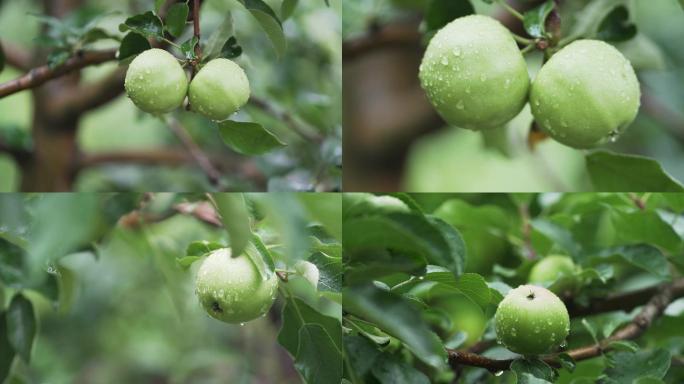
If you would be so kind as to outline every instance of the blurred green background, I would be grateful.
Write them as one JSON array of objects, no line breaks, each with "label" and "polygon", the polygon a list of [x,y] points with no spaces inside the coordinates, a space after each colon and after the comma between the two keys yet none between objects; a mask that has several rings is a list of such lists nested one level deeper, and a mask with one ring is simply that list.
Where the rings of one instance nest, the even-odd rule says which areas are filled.
[{"label": "blurred green background", "polygon": [[[202,41],[206,39],[230,13],[233,17],[238,42],[243,48],[243,54],[237,61],[246,70],[254,96],[271,103],[276,110],[289,112],[301,123],[320,133],[324,139],[319,143],[306,141],[292,132],[282,120],[273,118],[253,106],[243,109],[234,119],[259,122],[289,145],[285,148],[262,156],[249,157],[236,154],[223,144],[214,123],[186,111],[180,112],[180,118],[198,144],[212,156],[226,156],[226,161],[233,164],[223,180],[229,190],[339,189],[341,160],[341,61],[340,32],[342,5],[340,0],[332,0],[329,7],[318,1],[301,1],[292,17],[282,24],[289,44],[285,56],[278,59],[269,40],[254,18],[235,0],[207,0],[202,3],[201,13]],[[113,153],[119,151],[154,151],[164,149],[183,151],[173,133],[158,120],[141,112],[123,94],[112,102],[83,116],[78,129],[78,143],[82,151],[89,154]],[[73,185],[77,191],[122,190],[204,191],[210,188],[209,183],[193,164],[182,166],[152,166],[133,164],[113,164],[90,167],[81,171]],[[35,0],[5,0],[0,3],[0,39],[28,49],[35,48],[40,29],[39,20],[29,14],[43,13],[42,2]],[[87,0],[79,12],[90,12],[103,16],[97,25],[112,33],[119,35],[118,27],[128,16],[154,8],[154,0],[131,0],[121,1]],[[0,138],[21,135],[31,129],[33,108],[31,92],[25,91],[0,100]],[[21,171],[9,156],[0,153],[0,191],[16,191],[20,186]],[[82,73],[86,82],[97,80],[117,67],[117,63],[107,63],[96,67],[88,67]],[[8,81],[22,74],[7,65],[0,75],[0,82]],[[98,42],[97,48],[113,48],[119,45],[113,41]],[[252,179],[241,177],[235,169],[259,175]],[[273,9],[280,11],[282,0],[268,0]],[[185,35],[193,33],[189,27]]]},{"label": "blurred green background", "polygon": [[[295,298],[315,312],[333,322],[341,317],[341,293],[332,289],[340,286],[341,266],[338,273],[333,264],[341,264],[341,256],[326,256],[325,266],[311,255],[339,248],[341,194],[250,194],[244,196],[249,212],[228,215],[221,207],[217,212],[205,194],[141,193],[17,194],[4,192],[0,197],[0,312],[3,324],[1,332],[6,332],[4,319],[17,313],[10,304],[23,295],[33,304],[37,326],[28,362],[17,355],[0,351],[0,381],[9,384],[49,383],[264,383],[302,383],[303,369],[313,370],[308,358],[295,357],[278,342],[281,329],[292,340],[293,323],[283,324],[282,309]],[[189,256],[201,256],[199,241],[207,246],[231,246],[231,236],[223,226],[219,211],[236,223],[243,219],[248,220],[251,233],[267,247],[277,271],[288,271],[286,282],[279,281],[280,292],[273,307],[262,317],[242,324],[227,324],[209,317],[195,295],[195,278],[201,262],[188,263]],[[320,266],[317,287],[293,270],[298,261],[308,259]],[[32,315],[28,314],[7,329],[18,334],[20,329],[30,329]],[[9,376],[4,382],[5,364],[13,361]],[[224,196],[214,193],[213,198],[220,201]],[[192,253],[185,253],[192,243]]]},{"label": "blurred green background", "polygon": [[[380,191],[403,190],[420,192],[459,191],[465,192],[566,191],[586,191],[592,188],[585,169],[585,151],[571,149],[549,139],[539,144],[532,153],[527,146],[527,134],[532,117],[528,106],[505,128],[486,135],[476,132],[445,126],[427,101],[416,76],[426,41],[421,32],[424,28],[422,12],[424,1],[350,0],[344,4],[343,28],[345,128],[344,145],[345,163],[344,186],[349,191]],[[644,1],[601,0],[562,2],[561,16],[564,32],[598,14],[597,10],[624,3],[631,11],[630,17],[638,28],[637,37],[615,45],[631,60],[642,86],[642,105],[637,119],[618,141],[605,146],[610,151],[648,156],[655,159],[676,179],[684,181],[684,99],[684,12],[677,0]],[[519,35],[524,35],[520,24],[496,4],[488,5],[482,0],[471,0],[476,12],[497,18]],[[532,78],[541,65],[541,52],[526,55]],[[542,1],[508,1],[520,11]]]}]

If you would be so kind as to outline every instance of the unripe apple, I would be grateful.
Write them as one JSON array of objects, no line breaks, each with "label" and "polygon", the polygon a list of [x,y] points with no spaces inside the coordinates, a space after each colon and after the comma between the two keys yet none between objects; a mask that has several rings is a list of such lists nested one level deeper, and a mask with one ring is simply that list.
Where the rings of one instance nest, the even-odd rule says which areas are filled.
[{"label": "unripe apple", "polygon": [[163,50],[155,48],[142,52],[130,64],[126,74],[124,86],[127,94],[137,107],[146,112],[154,114],[160,114],[169,112],[179,107],[185,98],[188,87],[188,80],[184,71],[174,56]]},{"label": "unripe apple", "polygon": [[630,62],[614,47],[604,42],[595,40],[578,40],[565,47],[555,54],[545,63],[532,83],[530,98],[531,109],[538,125],[554,139],[566,145],[576,148],[588,148],[615,140],[636,117],[640,103],[640,92],[639,83]]},{"label": "unripe apple", "polygon": [[573,290],[575,286],[575,280],[574,276],[576,267],[572,259],[566,256],[556,255],[550,255],[538,261],[532,268],[529,275],[528,283],[549,284],[558,281],[552,286],[548,288],[558,295]]},{"label": "unripe apple", "polygon": [[275,274],[265,281],[259,271],[250,258],[244,255],[232,258],[230,249],[217,249],[207,256],[198,269],[195,290],[200,302],[209,315],[219,320],[229,323],[241,323],[255,319],[265,314],[271,307],[276,297],[278,280]]},{"label": "unripe apple", "polygon": [[529,80],[526,63],[511,33],[499,22],[491,17],[480,15],[470,15],[456,19],[437,32],[430,42],[423,58],[419,75],[421,83],[434,107],[449,124],[474,130],[501,126],[517,115],[523,107],[527,99]]},{"label": "unripe apple", "polygon": [[560,346],[569,333],[569,314],[563,302],[552,292],[542,287],[531,285],[522,285],[510,291],[500,303],[495,314],[495,329],[498,341],[511,351],[524,355],[538,355],[547,353]]},{"label": "unripe apple", "polygon": [[248,79],[243,69],[231,60],[223,58],[219,58],[210,61],[198,72],[191,82],[189,88],[189,98],[192,109],[212,120],[219,121],[225,120],[247,103],[250,96],[250,87]]},{"label": "unripe apple", "polygon": [[448,298],[442,298],[435,301],[434,307],[441,309],[447,313],[451,321],[451,326],[446,335],[447,339],[459,332],[463,332],[468,336],[461,347],[468,347],[473,345],[480,340],[486,328],[487,320],[481,308],[476,304],[462,295],[458,295]]}]

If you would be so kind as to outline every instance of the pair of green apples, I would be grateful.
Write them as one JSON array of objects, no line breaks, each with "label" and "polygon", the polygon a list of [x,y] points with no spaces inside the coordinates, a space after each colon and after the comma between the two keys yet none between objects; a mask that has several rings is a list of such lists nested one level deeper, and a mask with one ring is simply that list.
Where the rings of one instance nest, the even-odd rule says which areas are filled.
[{"label": "pair of green apples", "polygon": [[534,81],[530,82],[527,64],[510,31],[495,19],[481,15],[471,15],[456,19],[438,31],[429,44],[420,67],[419,77],[428,97],[438,112],[449,124],[473,130],[501,127],[518,114],[529,100],[532,113],[539,127],[555,140],[573,148],[588,148],[614,140],[635,119],[640,103],[639,83],[630,62],[613,46],[599,40],[577,40],[560,49],[541,67]]},{"label": "pair of green apples", "polygon": [[191,82],[188,81],[187,75],[174,56],[166,51],[157,48],[147,50],[136,57],[131,63],[127,71],[125,82],[125,88],[128,95],[137,107],[146,112],[157,115],[170,112],[181,106],[187,94],[193,110],[215,121],[225,120],[242,107],[250,97],[250,87],[248,79],[243,69],[231,60],[223,58],[211,60],[198,72]]}]

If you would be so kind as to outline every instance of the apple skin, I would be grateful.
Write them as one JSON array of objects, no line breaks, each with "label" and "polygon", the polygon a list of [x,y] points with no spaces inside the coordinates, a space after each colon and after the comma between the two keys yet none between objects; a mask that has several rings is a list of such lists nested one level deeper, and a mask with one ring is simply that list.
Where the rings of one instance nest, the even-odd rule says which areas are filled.
[{"label": "apple skin", "polygon": [[246,104],[250,96],[250,85],[247,77],[243,69],[233,61],[223,58],[219,58],[210,61],[198,72],[191,82],[189,88],[189,98],[192,109],[214,121],[222,121],[228,118]]},{"label": "apple skin", "polygon": [[455,19],[437,32],[430,42],[420,65],[419,76],[423,88],[432,104],[448,124],[474,130],[492,128],[501,126],[517,115],[526,103],[530,81],[526,63],[511,33],[499,22],[491,17],[480,15],[471,15]]},{"label": "apple skin", "polygon": [[557,141],[568,146],[580,149],[593,147],[616,139],[636,117],[640,104],[640,89],[638,80],[630,63],[616,48],[604,42],[595,40],[577,40],[563,48],[551,57],[543,66],[532,83],[530,94],[531,109],[537,123],[547,134]]},{"label": "apple skin", "polygon": [[569,276],[558,283],[549,288],[556,294],[562,294],[566,292],[571,291],[575,288],[575,282],[574,275],[576,270],[576,266],[570,257],[559,255],[550,255],[538,261],[530,271],[528,282],[532,284],[547,284],[552,283],[562,276]]},{"label": "apple skin", "polygon": [[188,87],[188,80],[184,71],[174,56],[163,50],[154,48],[143,52],[134,58],[127,70],[124,86],[127,94],[136,106],[143,111],[153,114],[161,114],[170,112],[181,106],[186,95]]},{"label": "apple skin", "polygon": [[550,352],[561,344],[568,335],[570,322],[567,310],[563,302],[552,292],[542,287],[531,285],[522,285],[510,291],[500,303],[495,314],[495,328],[498,340],[507,348],[516,353],[524,355],[538,355]]},{"label": "apple skin", "polygon": [[252,260],[244,255],[232,258],[230,249],[218,249],[209,254],[202,262],[198,270],[197,274],[195,291],[201,304],[210,316],[227,323],[243,323],[257,318],[265,314],[271,307],[276,298],[278,283],[278,277],[274,274],[267,280],[263,280]]}]

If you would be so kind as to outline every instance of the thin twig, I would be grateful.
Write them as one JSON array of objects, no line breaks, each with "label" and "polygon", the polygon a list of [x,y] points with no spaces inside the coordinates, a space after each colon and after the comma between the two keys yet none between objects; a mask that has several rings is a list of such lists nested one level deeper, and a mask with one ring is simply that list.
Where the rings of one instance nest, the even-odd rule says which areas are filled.
[{"label": "thin twig", "polygon": [[216,168],[199,146],[195,143],[191,136],[188,134],[186,130],[176,118],[170,117],[166,119],[166,123],[182,143],[192,156],[197,164],[207,176],[213,186],[218,186],[221,177],[221,173]]},{"label": "thin twig", "polygon": [[105,50],[101,51],[95,51],[83,52],[72,57],[63,64],[55,68],[51,68],[46,65],[35,68],[20,77],[0,85],[0,98],[28,89],[36,87],[41,85],[49,80],[62,76],[70,72],[81,69],[88,66],[95,65],[114,60],[116,54],[116,50]]},{"label": "thin twig", "polygon": [[520,20],[524,20],[524,16],[512,7],[505,1],[507,0],[498,0],[497,2],[508,12],[515,17]]}]

